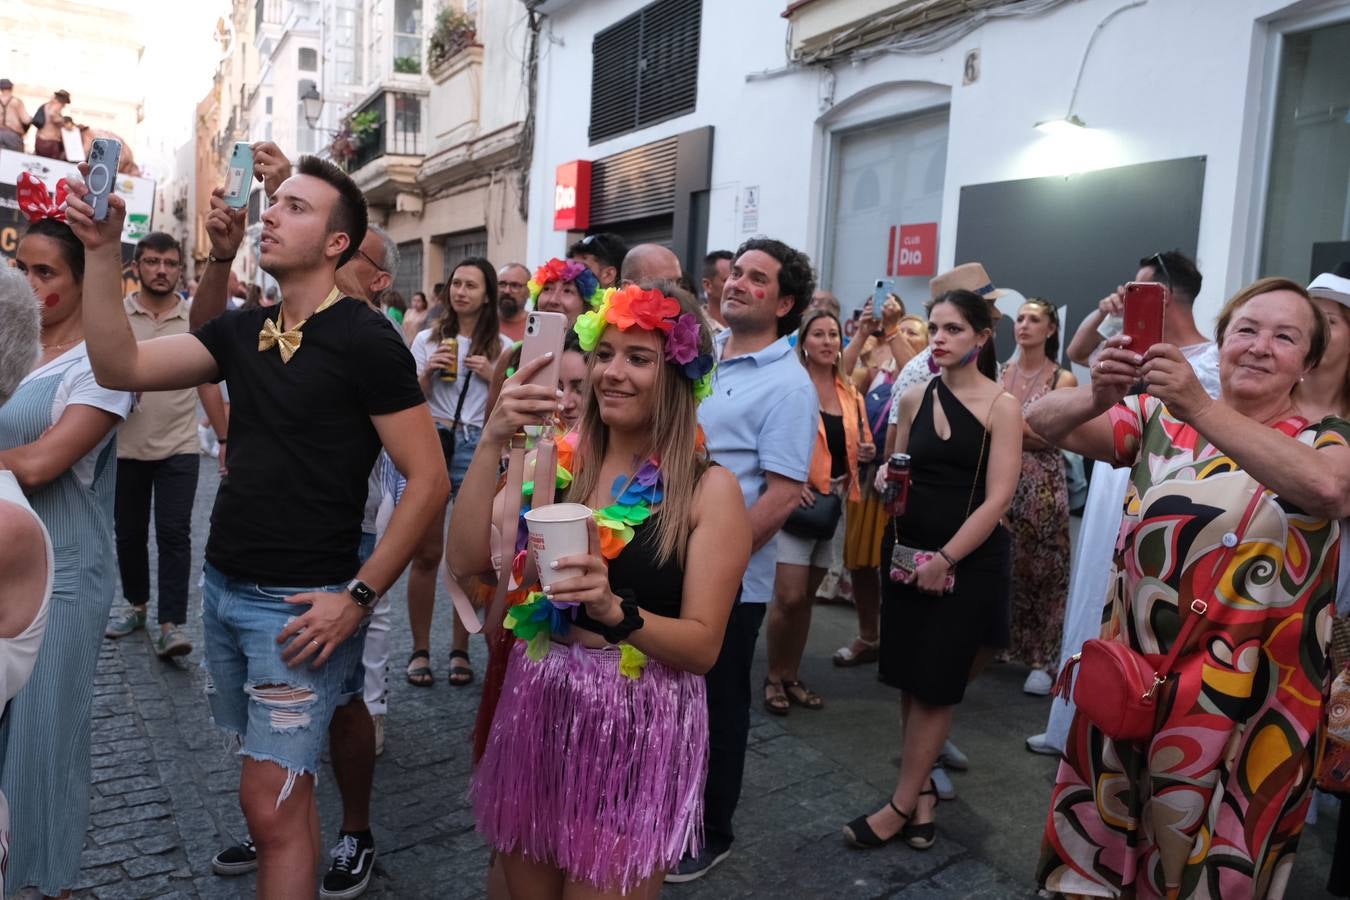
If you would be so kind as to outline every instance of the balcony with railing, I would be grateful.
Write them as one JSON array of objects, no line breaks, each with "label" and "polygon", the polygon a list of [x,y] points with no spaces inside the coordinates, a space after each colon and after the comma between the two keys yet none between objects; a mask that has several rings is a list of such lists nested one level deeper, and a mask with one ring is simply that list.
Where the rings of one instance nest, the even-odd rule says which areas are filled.
[{"label": "balcony with railing", "polygon": [[420,92],[382,88],[355,109],[346,121],[346,147],[337,147],[343,135],[335,143],[333,156],[339,159],[365,193],[369,202],[375,205],[388,205],[400,191],[416,191],[416,174],[426,150],[426,95]]}]

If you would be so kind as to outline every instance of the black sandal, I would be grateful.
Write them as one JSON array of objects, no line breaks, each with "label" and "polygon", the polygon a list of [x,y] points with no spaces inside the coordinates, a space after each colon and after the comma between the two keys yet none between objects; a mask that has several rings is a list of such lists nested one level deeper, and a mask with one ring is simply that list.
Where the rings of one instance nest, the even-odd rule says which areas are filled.
[{"label": "black sandal", "polygon": [[[450,655],[450,671],[448,677],[449,684],[456,687],[470,685],[474,679],[474,672],[470,664],[470,658],[468,652],[461,650],[451,650]],[[456,661],[462,661],[463,665],[456,665]]]},{"label": "black sandal", "polygon": [[[431,687],[434,683],[434,676],[430,664],[430,655],[428,649],[416,650],[411,654],[406,671],[406,680],[412,685],[422,687]],[[423,664],[414,666],[415,661],[426,660]]]},{"label": "black sandal", "polygon": [[[908,845],[917,850],[928,850],[934,845],[936,836],[936,824],[934,820],[923,824],[907,822],[902,828],[900,834]],[[919,797],[930,796],[935,797],[934,808],[942,801],[931,778],[930,778],[925,789],[920,792]],[[917,814],[917,803],[915,810]]]},{"label": "black sandal", "polygon": [[782,684],[789,703],[793,705],[797,705],[810,710],[821,710],[824,705],[824,698],[810,690],[801,680],[791,681],[784,680]]},{"label": "black sandal", "polygon": [[778,689],[779,693],[772,696],[766,695],[763,700],[764,709],[771,714],[778,716],[785,716],[790,713],[791,703],[784,689],[784,684],[765,677],[762,687],[766,689],[773,687]]},{"label": "black sandal", "polygon": [[912,813],[906,814],[897,807],[892,800],[888,800],[888,804],[896,814],[902,817],[906,822],[897,832],[888,838],[883,839],[878,836],[868,824],[866,815],[860,816],[846,824],[843,828],[843,833],[852,846],[862,849],[874,849],[885,845],[902,836],[909,827],[908,819],[912,817]]}]

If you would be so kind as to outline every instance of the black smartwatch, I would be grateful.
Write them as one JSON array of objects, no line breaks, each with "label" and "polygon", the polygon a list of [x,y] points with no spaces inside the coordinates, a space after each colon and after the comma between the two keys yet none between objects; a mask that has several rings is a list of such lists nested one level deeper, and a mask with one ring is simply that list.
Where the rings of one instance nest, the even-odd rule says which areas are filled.
[{"label": "black smartwatch", "polygon": [[354,579],[347,585],[346,590],[351,596],[356,604],[366,611],[371,611],[379,599],[378,593],[372,588],[358,579]]}]

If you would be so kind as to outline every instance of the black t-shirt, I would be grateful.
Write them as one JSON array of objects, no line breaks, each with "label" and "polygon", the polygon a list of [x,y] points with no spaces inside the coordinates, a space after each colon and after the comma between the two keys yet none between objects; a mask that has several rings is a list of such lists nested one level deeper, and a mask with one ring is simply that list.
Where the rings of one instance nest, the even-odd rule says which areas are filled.
[{"label": "black t-shirt", "polygon": [[411,353],[383,316],[359,300],[344,298],[303,324],[301,347],[284,365],[277,347],[259,353],[258,340],[264,319],[276,319],[281,307],[228,310],[193,333],[213,356],[228,387],[231,403],[227,466],[213,509],[205,559],[227,576],[274,586],[317,586],[342,583],[355,576],[368,477],[382,445],[370,417],[397,412],[423,403]]}]

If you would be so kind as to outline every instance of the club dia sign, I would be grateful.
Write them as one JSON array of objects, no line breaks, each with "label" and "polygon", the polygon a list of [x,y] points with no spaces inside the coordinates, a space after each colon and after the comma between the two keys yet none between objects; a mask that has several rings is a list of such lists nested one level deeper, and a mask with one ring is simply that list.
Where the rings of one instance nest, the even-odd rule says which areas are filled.
[{"label": "club dia sign", "polygon": [[890,227],[887,242],[887,275],[906,277],[910,276],[931,277],[937,274],[937,246],[938,222],[906,224]]},{"label": "club dia sign", "polygon": [[558,165],[556,172],[554,200],[554,230],[586,230],[589,226],[591,175],[591,163],[583,159]]}]

